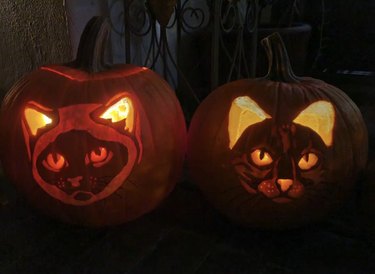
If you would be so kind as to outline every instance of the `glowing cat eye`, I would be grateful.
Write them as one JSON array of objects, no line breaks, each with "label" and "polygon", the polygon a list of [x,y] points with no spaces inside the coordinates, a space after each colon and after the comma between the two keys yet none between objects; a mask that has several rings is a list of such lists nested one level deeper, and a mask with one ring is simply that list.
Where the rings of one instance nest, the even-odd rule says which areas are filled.
[{"label": "glowing cat eye", "polygon": [[308,170],[312,168],[317,164],[319,159],[317,155],[315,153],[309,152],[311,153],[307,153],[302,156],[298,163],[299,168],[303,170]]},{"label": "glowing cat eye", "polygon": [[265,166],[270,165],[273,161],[272,157],[271,156],[268,152],[265,151],[260,149],[255,149],[251,154],[251,159],[254,164],[258,166]]},{"label": "glowing cat eye", "polygon": [[67,163],[65,159],[61,154],[57,153],[49,153],[44,161],[42,162],[43,166],[52,171],[56,172],[60,171],[63,167],[67,165]]},{"label": "glowing cat eye", "polygon": [[98,149],[94,150],[91,151],[90,156],[90,160],[95,163],[97,162],[101,162],[106,159],[108,154],[107,149],[103,147],[99,147]]},{"label": "glowing cat eye", "polygon": [[91,151],[89,157],[89,161],[94,165],[92,166],[98,167],[102,166],[111,160],[113,154],[110,150],[109,152],[105,147],[98,147],[98,148]]}]

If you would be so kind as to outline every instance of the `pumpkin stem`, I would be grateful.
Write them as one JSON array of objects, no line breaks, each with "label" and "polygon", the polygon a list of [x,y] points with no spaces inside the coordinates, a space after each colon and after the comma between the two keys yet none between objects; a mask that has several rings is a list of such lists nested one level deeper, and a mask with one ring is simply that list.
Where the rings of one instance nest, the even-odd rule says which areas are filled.
[{"label": "pumpkin stem", "polygon": [[279,33],[276,32],[262,39],[261,43],[265,50],[268,58],[269,66],[268,72],[265,78],[272,81],[287,82],[287,83],[300,82],[300,78],[295,75],[292,69],[287,51],[286,50],[284,43]]},{"label": "pumpkin stem", "polygon": [[107,70],[110,66],[105,63],[106,51],[106,45],[109,39],[110,31],[110,25],[107,18],[102,16],[96,16],[91,19],[87,24],[81,36],[76,58],[70,65],[73,67],[81,69],[89,72],[94,73]]}]

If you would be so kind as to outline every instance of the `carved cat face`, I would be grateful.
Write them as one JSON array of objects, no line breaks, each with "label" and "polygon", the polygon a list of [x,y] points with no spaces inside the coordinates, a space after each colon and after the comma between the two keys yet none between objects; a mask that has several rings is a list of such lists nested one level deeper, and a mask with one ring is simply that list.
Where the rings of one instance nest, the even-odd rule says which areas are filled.
[{"label": "carved cat face", "polygon": [[312,190],[318,184],[324,183],[324,176],[326,161],[325,157],[333,142],[333,131],[335,115],[334,109],[331,103],[324,101],[316,101],[302,111],[290,122],[279,124],[268,114],[263,111],[250,97],[244,96],[237,98],[233,101],[229,115],[229,122],[228,129],[230,140],[230,147],[233,155],[232,162],[241,184],[248,193],[253,195],[260,194],[276,203],[286,203],[300,198],[307,192]]},{"label": "carved cat face", "polygon": [[94,104],[81,104],[68,106],[53,110],[32,101],[26,105],[22,122],[24,136],[29,157],[32,167],[32,173],[35,180],[42,189],[54,198],[64,203],[79,206],[88,205],[108,197],[120,188],[130,174],[137,159],[140,160],[142,151],[142,144],[140,140],[139,122],[134,101],[129,94],[123,93],[110,100],[106,105]]}]

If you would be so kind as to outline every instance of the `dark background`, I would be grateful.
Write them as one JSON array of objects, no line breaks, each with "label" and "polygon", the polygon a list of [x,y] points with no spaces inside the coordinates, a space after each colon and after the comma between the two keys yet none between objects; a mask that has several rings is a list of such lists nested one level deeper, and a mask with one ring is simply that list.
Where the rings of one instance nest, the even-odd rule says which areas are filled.
[{"label": "dark background", "polygon": [[[235,273],[375,273],[375,267],[375,179],[375,95],[374,76],[375,66],[374,33],[375,1],[365,0],[330,0],[325,2],[323,15],[321,1],[306,1],[303,20],[312,26],[305,72],[343,89],[357,104],[361,110],[369,131],[369,165],[358,181],[356,190],[341,210],[323,222],[298,229],[283,231],[267,231],[242,227],[232,223],[212,208],[189,178],[186,172],[171,194],[158,209],[130,223],[110,228],[94,229],[73,226],[52,220],[34,211],[25,200],[2,175],[0,183],[0,273]],[[105,12],[102,1],[67,1],[65,5],[59,0],[50,1],[34,0],[13,2],[0,0],[0,32],[2,36],[0,43],[0,89],[2,96],[19,77],[43,64],[67,62],[72,59],[75,52],[79,36],[86,21],[93,15]],[[124,59],[121,37],[115,37],[114,56],[119,60]],[[195,58],[186,51],[185,59]]]}]

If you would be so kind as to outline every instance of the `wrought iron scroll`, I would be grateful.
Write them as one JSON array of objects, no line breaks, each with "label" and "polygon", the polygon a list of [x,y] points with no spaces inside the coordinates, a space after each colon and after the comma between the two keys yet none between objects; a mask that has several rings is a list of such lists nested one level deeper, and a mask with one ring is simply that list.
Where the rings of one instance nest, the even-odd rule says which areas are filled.
[{"label": "wrought iron scroll", "polygon": [[[110,0],[110,11],[114,31],[124,37],[125,61],[129,63],[134,63],[134,40],[141,41],[144,48],[143,60],[141,64],[162,73],[166,80],[174,86],[180,99],[189,97],[198,104],[202,98],[191,86],[188,78],[182,70],[179,57],[185,53],[180,51],[185,35],[193,36],[201,32],[207,33],[211,36],[210,71],[210,86],[204,87],[210,90],[225,82],[244,77],[254,77],[257,45],[257,30],[258,0],[208,0],[204,1],[192,0]],[[115,18],[113,9],[118,9],[119,4],[122,4],[123,12],[118,12]],[[224,67],[229,69],[224,80],[220,74]],[[115,21],[119,22],[119,17],[122,17],[123,25],[119,26]],[[250,39],[244,39],[245,36],[251,38],[250,46],[245,43]],[[248,64],[246,57],[247,53],[252,61]]]},{"label": "wrought iron scroll", "polygon": [[[214,88],[223,81],[228,82],[235,79],[244,78],[255,77],[257,46],[257,29],[258,19],[257,21],[259,7],[258,0],[243,1],[239,0],[221,0],[219,1],[212,1],[213,19],[212,23],[213,27],[212,57],[211,78],[212,76],[211,88]],[[219,80],[219,68],[222,66],[221,63],[229,64],[229,71],[226,72],[226,79]],[[246,42],[248,37],[252,38],[249,46]],[[250,65],[247,61],[247,53],[251,59]]]}]

